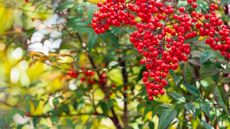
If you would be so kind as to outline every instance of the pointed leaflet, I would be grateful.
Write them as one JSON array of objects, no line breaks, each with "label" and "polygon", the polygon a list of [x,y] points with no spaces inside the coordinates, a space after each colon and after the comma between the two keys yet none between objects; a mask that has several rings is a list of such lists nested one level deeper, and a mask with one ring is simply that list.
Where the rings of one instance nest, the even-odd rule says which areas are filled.
[{"label": "pointed leaflet", "polygon": [[209,50],[202,52],[200,58],[200,63],[202,64],[206,62],[211,58],[215,56],[214,52],[212,50]]},{"label": "pointed leaflet", "polygon": [[228,113],[229,114],[227,107],[225,104],[225,101],[224,100],[229,98],[225,98],[227,97],[223,94],[225,93],[220,91],[222,90],[217,86],[215,88],[214,95],[216,96],[217,102],[221,105],[219,106],[223,107],[224,111]]},{"label": "pointed leaflet", "polygon": [[169,96],[170,96],[174,99],[180,102],[185,102],[186,101],[185,97],[181,95],[176,92],[168,92]]},{"label": "pointed leaflet", "polygon": [[162,114],[160,116],[159,122],[158,129],[167,129],[171,123],[176,117],[178,113],[176,110],[172,109],[168,109],[164,110]]},{"label": "pointed leaflet", "polygon": [[89,50],[90,52],[92,48],[96,45],[97,41],[97,40],[99,36],[93,31],[94,32],[89,32],[88,41],[87,46]]}]

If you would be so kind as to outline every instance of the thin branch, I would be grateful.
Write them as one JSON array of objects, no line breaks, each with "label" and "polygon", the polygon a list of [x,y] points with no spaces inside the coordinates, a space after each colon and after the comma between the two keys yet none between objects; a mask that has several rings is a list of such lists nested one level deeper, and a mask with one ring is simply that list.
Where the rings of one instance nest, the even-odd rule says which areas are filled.
[{"label": "thin branch", "polygon": [[[95,63],[93,58],[90,54],[87,49],[84,45],[84,42],[82,38],[79,33],[76,33],[76,35],[78,39],[81,44],[83,49],[84,49],[91,64],[93,68],[96,72],[99,78],[101,78],[100,70],[98,69]],[[109,117],[113,122],[117,129],[122,129],[122,127],[119,121],[117,114],[116,114],[114,109],[115,108],[111,107],[111,111],[113,116],[111,117]],[[101,84],[101,89],[106,96],[108,96],[109,90],[108,86],[105,85],[107,84]]]},{"label": "thin branch", "polygon": [[[79,116],[90,115],[101,116],[108,117],[106,115],[95,112],[88,112],[90,113],[85,113],[71,114],[58,114],[57,117],[74,117]],[[55,116],[56,118],[56,115],[48,114],[32,115],[34,114],[28,114],[25,116],[32,117],[40,117],[47,118],[54,117]]]},{"label": "thin branch", "polygon": [[126,68],[126,63],[124,59],[120,57],[118,60],[120,67],[121,65],[121,70],[123,82],[124,88],[123,93],[124,101],[124,105],[123,114],[124,112],[123,117],[123,122],[126,128],[127,126],[128,128],[128,103],[127,98],[128,98],[127,94],[128,84],[128,74]]}]

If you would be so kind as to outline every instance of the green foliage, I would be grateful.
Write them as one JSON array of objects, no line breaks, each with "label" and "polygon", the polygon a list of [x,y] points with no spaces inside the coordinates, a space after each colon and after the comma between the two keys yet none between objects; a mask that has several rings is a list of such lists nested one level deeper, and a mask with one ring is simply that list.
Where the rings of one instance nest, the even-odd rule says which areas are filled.
[{"label": "green foliage", "polygon": [[[144,66],[139,64],[140,56],[130,43],[128,34],[132,32],[133,28],[125,27],[117,28],[113,27],[108,31],[98,36],[91,27],[91,21],[94,13],[97,9],[96,5],[88,2],[70,1],[65,1],[58,3],[55,12],[50,12],[50,8],[54,3],[50,1],[39,1],[35,0],[33,4],[32,3],[25,6],[22,11],[21,19],[14,20],[10,21],[8,26],[0,31],[7,34],[0,35],[0,128],[14,128],[23,129],[32,127],[45,129],[54,128],[67,129],[81,128],[92,129],[97,128],[108,129],[119,128],[119,124],[124,128],[152,129],[199,128],[209,129],[218,127],[222,129],[230,127],[229,109],[230,105],[229,94],[230,96],[229,83],[230,64],[219,53],[212,51],[198,36],[189,41],[192,45],[192,51],[188,63],[181,62],[178,69],[170,72],[167,79],[169,83],[166,87],[166,94],[157,98],[153,101],[149,101],[147,97],[145,87],[141,81],[142,76],[142,72],[146,70]],[[27,44],[26,40],[30,40],[32,35],[36,30],[37,26],[31,25],[34,19],[38,19],[42,21],[54,14],[58,14],[67,21],[63,24],[62,37],[63,41],[59,50],[55,53],[50,53],[48,56],[41,53],[29,53],[27,50]],[[87,81],[83,82],[80,80],[84,77],[81,73],[75,78],[70,78],[66,73],[71,69],[82,72],[82,68],[86,68],[95,72],[93,78],[97,83],[89,84]],[[208,8],[207,1],[197,0],[198,8],[201,12],[207,12]],[[36,6],[36,15],[25,10]],[[106,73],[106,82],[98,82],[104,73]],[[179,0],[178,6],[185,6],[188,4],[183,0]],[[18,25],[17,22],[22,20],[23,25]],[[221,2],[225,5],[228,1],[226,0]],[[5,19],[11,19],[4,14]],[[48,10],[45,14],[43,10]],[[15,20],[15,25],[11,24]],[[14,26],[20,26],[15,29]],[[55,26],[57,30],[59,26]]]}]

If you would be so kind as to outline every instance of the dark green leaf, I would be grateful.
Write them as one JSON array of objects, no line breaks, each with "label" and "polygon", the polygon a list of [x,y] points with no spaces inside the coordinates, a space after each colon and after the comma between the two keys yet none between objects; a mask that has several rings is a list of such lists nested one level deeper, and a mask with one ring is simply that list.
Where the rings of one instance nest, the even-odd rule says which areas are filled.
[{"label": "dark green leaf", "polygon": [[118,38],[112,33],[110,32],[112,31],[107,31],[104,33],[99,35],[99,36],[103,41],[104,42],[108,44],[112,43],[113,45],[118,46],[119,45],[118,40]]},{"label": "dark green leaf", "polygon": [[145,108],[144,115],[145,116],[148,112],[152,111],[152,107],[153,106],[149,105]]},{"label": "dark green leaf", "polygon": [[88,44],[87,45],[90,52],[92,48],[95,47],[95,46],[97,42],[98,37],[99,37],[96,33],[92,32],[93,33],[89,33],[88,40]]},{"label": "dark green leaf", "polygon": [[194,106],[195,105],[191,103],[187,103],[184,105],[186,110],[193,114],[194,119],[195,118],[196,110]]},{"label": "dark green leaf", "polygon": [[190,93],[195,96],[199,96],[199,91],[196,86],[187,84],[185,84],[185,86],[189,93]]},{"label": "dark green leaf", "polygon": [[183,70],[183,77],[186,82],[190,83],[195,80],[195,76],[194,78],[195,74],[193,68],[191,67],[189,63],[184,63]]},{"label": "dark green leaf", "polygon": [[174,82],[176,85],[177,86],[181,83],[182,77],[176,74],[174,71],[170,70],[170,73],[173,77]]},{"label": "dark green leaf", "polygon": [[58,117],[51,117],[51,120],[54,125],[58,123]]},{"label": "dark green leaf", "polygon": [[158,129],[167,129],[171,123],[176,117],[177,115],[177,111],[173,109],[168,109],[164,110],[162,114],[160,116],[159,122]]},{"label": "dark green leaf", "polygon": [[138,124],[138,129],[143,129],[143,124]]},{"label": "dark green leaf", "polygon": [[39,123],[40,119],[39,117],[38,117],[33,117],[32,120],[35,128]]},{"label": "dark green leaf", "polygon": [[202,120],[201,121],[201,125],[206,129],[214,129],[211,125],[206,122]]},{"label": "dark green leaf", "polygon": [[71,2],[67,1],[59,5],[57,9],[55,10],[58,11],[63,11],[64,9],[68,9],[74,7],[74,2]]},{"label": "dark green leaf", "polygon": [[200,103],[201,111],[202,109],[209,118],[210,116],[210,112],[209,114],[210,110],[210,106],[208,102],[202,102]]},{"label": "dark green leaf", "polygon": [[100,102],[99,104],[101,107],[104,114],[107,114],[110,108],[107,104],[109,103],[104,102]]},{"label": "dark green leaf", "polygon": [[[221,92],[220,88],[217,86],[216,85],[214,92],[214,94],[217,100],[218,104],[220,104],[220,105],[225,111],[226,112],[229,114],[227,107],[225,104],[224,99],[227,99],[224,97],[226,97],[223,92]],[[227,98],[228,100],[228,97]]]},{"label": "dark green leaf", "polygon": [[170,96],[174,99],[180,102],[185,102],[186,98],[185,100],[185,97],[181,95],[176,92],[168,92],[169,96]]},{"label": "dark green leaf", "polygon": [[202,65],[199,72],[202,79],[203,78],[209,77],[215,75],[219,73],[219,69],[217,67],[216,68],[214,64],[208,63],[206,63]]},{"label": "dark green leaf", "polygon": [[209,50],[202,52],[200,58],[200,63],[202,64],[206,62],[211,58],[214,57],[214,52],[212,50]]},{"label": "dark green leaf", "polygon": [[149,129],[154,129],[154,122],[150,121],[148,124]]},{"label": "dark green leaf", "polygon": [[209,85],[205,91],[204,99],[205,98],[206,98],[214,91],[215,87],[215,85]]},{"label": "dark green leaf", "polygon": [[23,127],[23,125],[17,125],[17,129],[22,129]]}]

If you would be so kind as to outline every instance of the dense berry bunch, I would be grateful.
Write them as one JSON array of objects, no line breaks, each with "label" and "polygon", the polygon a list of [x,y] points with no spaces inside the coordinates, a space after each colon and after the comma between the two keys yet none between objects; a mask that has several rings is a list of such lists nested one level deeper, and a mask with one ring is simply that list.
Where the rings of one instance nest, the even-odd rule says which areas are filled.
[{"label": "dense berry bunch", "polygon": [[96,33],[102,33],[109,29],[110,25],[119,27],[122,24],[129,24],[134,25],[135,23],[135,19],[134,15],[130,14],[127,8],[127,6],[125,2],[125,0],[107,0],[106,2],[102,3],[98,3],[99,11],[93,14],[95,16],[92,21],[92,25]]},{"label": "dense berry bunch", "polygon": [[[137,29],[130,36],[130,40],[134,45],[134,46],[143,57],[140,63],[146,65],[147,71],[143,72],[143,80],[150,100],[153,100],[153,96],[157,96],[160,94],[164,94],[164,88],[167,84],[166,78],[169,71],[177,69],[179,61],[187,61],[190,51],[190,44],[186,41],[197,36],[203,36],[207,37],[206,42],[212,48],[215,50],[219,50],[225,58],[230,58],[230,31],[228,27],[224,25],[221,19],[217,17],[215,11],[218,7],[214,4],[210,4],[210,9],[209,13],[205,14],[196,11],[197,5],[196,0],[187,0],[188,5],[186,7],[176,7],[172,4],[170,5],[168,1],[161,2],[157,0],[137,0],[133,3],[124,3],[124,1],[112,1],[108,0],[102,4],[99,4],[99,12],[95,12],[95,17],[92,21],[93,26],[96,33],[102,33],[109,29],[109,25],[118,26],[124,23],[133,25]],[[135,22],[133,13],[137,17],[141,18],[141,22]],[[124,13],[126,18],[124,20],[120,12]]]}]

